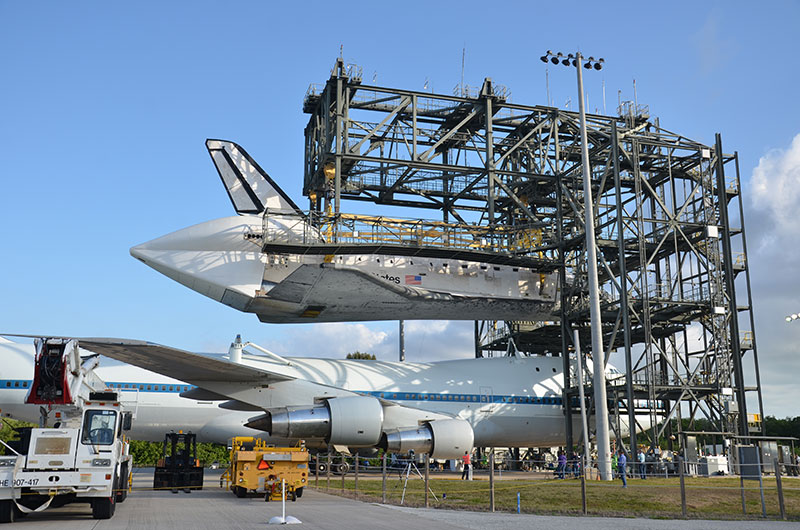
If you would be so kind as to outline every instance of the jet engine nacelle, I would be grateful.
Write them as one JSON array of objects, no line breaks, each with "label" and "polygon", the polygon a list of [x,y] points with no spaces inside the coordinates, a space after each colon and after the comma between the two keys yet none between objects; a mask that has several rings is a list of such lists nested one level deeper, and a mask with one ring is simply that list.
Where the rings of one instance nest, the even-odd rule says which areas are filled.
[{"label": "jet engine nacelle", "polygon": [[406,453],[412,450],[417,453],[429,454],[432,458],[449,459],[461,457],[466,451],[471,451],[474,440],[474,433],[471,426],[467,421],[460,419],[445,419],[431,421],[420,425],[417,429],[385,433],[381,440],[381,445],[387,452],[398,453]]},{"label": "jet engine nacelle", "polygon": [[269,410],[265,415],[251,419],[246,426],[266,431],[272,436],[291,439],[322,440],[331,445],[374,446],[379,442],[383,423],[383,409],[378,399],[364,396],[330,398],[323,403],[311,408],[286,408]]}]

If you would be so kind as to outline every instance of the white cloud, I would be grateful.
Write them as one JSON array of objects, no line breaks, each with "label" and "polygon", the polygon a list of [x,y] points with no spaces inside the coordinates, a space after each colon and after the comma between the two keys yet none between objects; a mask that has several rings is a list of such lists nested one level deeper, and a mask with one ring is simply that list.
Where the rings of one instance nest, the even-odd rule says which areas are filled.
[{"label": "white cloud", "polygon": [[284,333],[280,334],[279,342],[271,342],[266,346],[271,350],[284,355],[295,356],[310,356],[324,358],[344,358],[347,353],[358,351],[379,355],[384,353],[389,345],[389,334],[377,325],[368,325],[361,323],[323,323],[319,324],[293,326],[284,328]]},{"label": "white cloud", "polygon": [[[800,344],[800,325],[785,322],[784,317],[800,310],[800,291],[796,286],[800,271],[800,224],[797,220],[797,212],[800,205],[800,134],[797,134],[786,149],[773,149],[762,156],[750,179],[748,209],[746,213],[746,224],[748,248],[748,261],[753,291],[753,307],[756,320],[756,334],[765,410],[765,414],[781,417],[800,415],[796,400],[796,392],[787,393],[800,370],[800,353],[795,345]],[[737,279],[737,299],[745,300],[744,285]],[[751,375],[747,383],[754,382]],[[751,405],[750,412],[756,412]]]},{"label": "white cloud", "polygon": [[773,149],[764,156],[760,158],[758,166],[754,169],[751,181],[752,203],[754,208],[762,211],[772,220],[774,229],[778,232],[777,237],[785,236],[797,237],[798,231],[798,224],[797,207],[800,200],[800,133],[793,140],[788,149]]}]

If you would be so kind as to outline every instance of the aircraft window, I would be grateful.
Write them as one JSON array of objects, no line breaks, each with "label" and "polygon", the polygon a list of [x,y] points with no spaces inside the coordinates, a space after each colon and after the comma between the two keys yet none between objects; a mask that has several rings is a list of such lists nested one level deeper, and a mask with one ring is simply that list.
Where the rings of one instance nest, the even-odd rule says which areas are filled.
[{"label": "aircraft window", "polygon": [[189,387],[187,386],[185,386],[183,387],[184,391],[188,391],[189,389]]},{"label": "aircraft window", "polygon": [[24,382],[23,383],[23,387],[27,388],[28,386],[28,382],[26,381]]},{"label": "aircraft window", "polygon": [[556,368],[552,368],[552,371],[555,373],[556,372]]},{"label": "aircraft window", "polygon": [[11,387],[11,382],[7,382],[6,385],[7,387]]},{"label": "aircraft window", "polygon": [[17,381],[14,383],[14,387],[19,387],[19,381]]},{"label": "aircraft window", "polygon": [[396,399],[397,398],[397,394],[393,394],[392,397],[392,399]]},{"label": "aircraft window", "polygon": [[147,385],[147,390],[151,390],[151,388],[152,390],[151,385]]},{"label": "aircraft window", "polygon": [[161,388],[162,391],[166,391],[166,385],[162,385]]},{"label": "aircraft window", "polygon": [[540,368],[538,367],[536,367],[536,371],[539,372],[540,370]]}]

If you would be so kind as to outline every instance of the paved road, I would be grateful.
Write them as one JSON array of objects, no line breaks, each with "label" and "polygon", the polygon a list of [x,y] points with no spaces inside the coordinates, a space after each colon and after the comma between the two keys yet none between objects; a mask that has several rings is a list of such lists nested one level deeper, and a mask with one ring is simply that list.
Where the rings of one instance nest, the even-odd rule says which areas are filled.
[{"label": "paved road", "polygon": [[[731,522],[567,517],[478,513],[474,512],[394,507],[365,503],[309,490],[297,503],[287,503],[287,513],[296,517],[303,523],[299,528],[326,530],[432,530],[460,530],[571,529],[583,526],[598,530],[654,529],[762,530],[800,528],[800,524],[771,521],[753,521]],[[258,498],[239,499],[230,493],[219,489],[216,476],[208,476],[205,489],[187,494],[152,490],[152,471],[134,474],[134,491],[125,502],[118,505],[114,518],[104,521],[93,520],[88,505],[82,504],[53,509],[21,519],[16,525],[25,530],[44,529],[62,530],[85,529],[177,530],[264,529],[270,518],[281,513],[280,503],[267,503]]]}]

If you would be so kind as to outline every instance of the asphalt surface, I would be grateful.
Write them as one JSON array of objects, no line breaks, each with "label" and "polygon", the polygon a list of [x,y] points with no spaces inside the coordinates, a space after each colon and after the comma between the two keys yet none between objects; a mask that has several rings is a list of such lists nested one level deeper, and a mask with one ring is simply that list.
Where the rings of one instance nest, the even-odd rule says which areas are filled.
[{"label": "asphalt surface", "polygon": [[[702,529],[717,530],[800,528],[800,524],[774,521],[751,521],[660,520],[646,519],[523,515],[398,507],[367,503],[308,490],[296,503],[286,502],[287,515],[295,516],[303,525],[297,528],[328,530],[376,530],[391,529],[414,530],[462,530],[567,529],[590,527],[594,530]],[[189,493],[152,490],[152,470],[139,470],[134,476],[134,490],[125,502],[117,505],[115,516],[108,520],[93,520],[89,504],[77,504],[51,509],[19,519],[15,525],[21,528],[62,530],[83,529],[211,530],[264,528],[272,516],[281,516],[281,504],[254,497],[239,499],[229,492],[219,488],[219,471],[208,471],[204,490]]]}]

